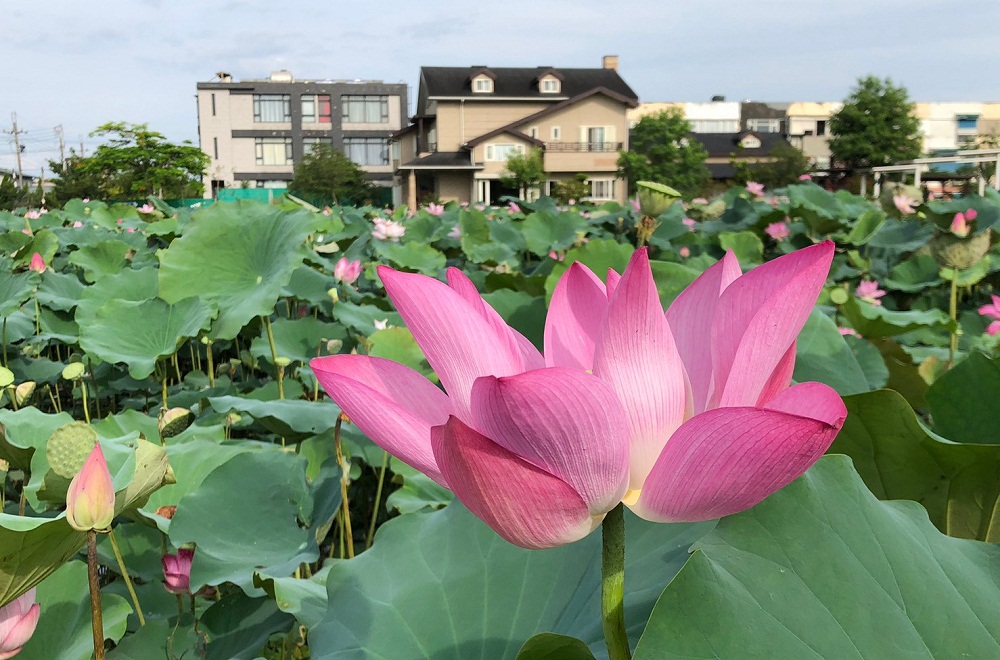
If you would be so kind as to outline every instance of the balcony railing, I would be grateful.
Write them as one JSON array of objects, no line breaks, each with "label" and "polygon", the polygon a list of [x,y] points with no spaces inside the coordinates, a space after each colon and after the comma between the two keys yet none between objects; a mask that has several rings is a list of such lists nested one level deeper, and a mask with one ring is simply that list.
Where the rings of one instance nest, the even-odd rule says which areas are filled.
[{"label": "balcony railing", "polygon": [[623,143],[619,142],[550,142],[545,145],[546,151],[553,152],[616,152],[623,149]]}]

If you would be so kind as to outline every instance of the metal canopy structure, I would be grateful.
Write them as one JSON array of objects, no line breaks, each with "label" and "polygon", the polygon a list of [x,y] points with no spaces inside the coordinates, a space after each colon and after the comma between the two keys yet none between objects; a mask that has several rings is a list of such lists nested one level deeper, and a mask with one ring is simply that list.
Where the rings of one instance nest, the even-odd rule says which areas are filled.
[{"label": "metal canopy structure", "polygon": [[[899,172],[905,173],[912,172],[914,177],[914,185],[920,186],[922,173],[926,172],[932,164],[965,164],[996,163],[998,174],[1000,173],[1000,149],[966,150],[953,156],[934,157],[917,159],[903,162],[888,166],[874,167],[867,171],[872,173],[874,181],[873,194],[877,197],[881,191],[882,176],[886,173]],[[861,186],[861,195],[867,195],[867,173],[862,173]],[[984,194],[987,181],[981,176],[977,176],[980,196]],[[993,187],[1000,192],[1000,175],[994,175]]]}]

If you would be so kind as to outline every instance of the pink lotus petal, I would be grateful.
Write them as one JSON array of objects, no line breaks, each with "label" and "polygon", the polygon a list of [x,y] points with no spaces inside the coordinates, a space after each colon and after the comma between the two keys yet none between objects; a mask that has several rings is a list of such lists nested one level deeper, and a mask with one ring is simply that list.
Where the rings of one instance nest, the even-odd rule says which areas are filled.
[{"label": "pink lotus petal", "polygon": [[758,405],[766,385],[806,321],[827,278],[835,247],[831,240],[790,253],[758,267],[734,281],[721,295],[712,334],[714,391],[708,407]]},{"label": "pink lotus petal", "polygon": [[357,427],[382,448],[433,479],[441,485],[448,486],[434,459],[430,441],[430,427],[445,423],[452,411],[452,405],[447,396],[419,373],[403,365],[384,359],[366,356],[345,354],[318,358],[311,361],[310,366],[324,389]]},{"label": "pink lotus petal", "polygon": [[594,374],[609,384],[624,404],[631,438],[630,465],[630,487],[637,488],[645,478],[670,435],[683,421],[688,410],[688,386],[683,365],[666,318],[663,313],[645,249],[639,249],[634,254],[611,299],[594,358]]},{"label": "pink lotus petal", "polygon": [[431,434],[434,454],[445,477],[458,498],[466,507],[510,543],[529,549],[541,549],[565,544],[585,537],[599,525],[603,516],[591,516],[586,504],[574,489],[558,478],[518,457],[452,417],[447,424],[434,427]]},{"label": "pink lotus petal", "polygon": [[992,303],[981,306],[978,310],[978,314],[995,319],[1000,320],[1000,296],[995,294],[991,294]]},{"label": "pink lotus petal", "polygon": [[626,490],[628,479],[628,451],[629,439],[624,410],[610,387],[597,377],[577,369],[563,368],[547,368],[500,379],[486,377],[478,379],[473,389],[472,411],[478,429],[500,446],[567,483],[584,499],[593,515],[606,513],[620,501]]},{"label": "pink lotus petal", "polygon": [[673,335],[691,385],[693,400],[693,410],[695,414],[705,410],[712,391],[712,347],[710,339],[718,301],[724,290],[741,275],[739,263],[734,253],[730,249],[721,260],[706,270],[673,301],[666,313],[666,317]]},{"label": "pink lotus petal", "polygon": [[964,215],[967,221],[972,222],[978,217],[978,213],[974,208],[970,208],[965,211]]},{"label": "pink lotus petal", "polygon": [[613,269],[609,268],[606,277],[606,289],[608,298],[610,299],[617,287],[622,277],[618,272]]},{"label": "pink lotus petal", "polygon": [[593,272],[580,262],[574,262],[562,276],[555,287],[546,318],[544,336],[544,353],[546,366],[574,367],[587,371],[592,371],[594,353],[608,301],[605,286]]},{"label": "pink lotus petal", "polygon": [[996,336],[994,335],[1000,334],[1000,320],[998,320],[990,323],[986,330],[986,333],[991,336]]},{"label": "pink lotus petal", "polygon": [[543,356],[533,344],[519,332],[509,326],[494,308],[482,298],[472,281],[461,270],[452,267],[447,270],[447,278],[449,286],[464,299],[472,305],[483,318],[491,324],[499,337],[503,338],[511,350],[520,353],[524,362],[524,370],[543,368],[545,364]]},{"label": "pink lotus petal", "polygon": [[[640,517],[659,522],[690,522],[714,519],[750,508],[803,474],[829,447],[846,418],[846,409],[834,390],[817,383],[807,383],[786,390],[773,401],[782,409],[739,407],[710,410],[689,420],[673,436],[653,468],[633,509]],[[800,414],[808,409],[808,417]]]},{"label": "pink lotus petal", "polygon": [[462,295],[440,281],[422,275],[398,272],[381,265],[377,270],[389,296],[451,398],[454,414],[469,422],[469,403],[473,382],[481,376],[491,375],[501,377],[525,371],[524,359],[519,348],[484,317],[482,309],[472,304]]},{"label": "pink lotus petal", "polygon": [[14,657],[29,640],[34,632],[40,616],[40,606],[36,602],[36,588],[31,588],[19,597],[0,608],[0,659]]}]

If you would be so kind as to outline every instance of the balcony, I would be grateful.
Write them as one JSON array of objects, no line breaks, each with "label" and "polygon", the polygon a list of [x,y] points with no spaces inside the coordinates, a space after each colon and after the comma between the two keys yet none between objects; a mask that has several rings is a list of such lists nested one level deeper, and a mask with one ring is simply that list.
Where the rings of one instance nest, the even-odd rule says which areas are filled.
[{"label": "balcony", "polygon": [[545,150],[549,152],[618,152],[624,148],[623,143],[619,142],[550,142],[545,144]]}]

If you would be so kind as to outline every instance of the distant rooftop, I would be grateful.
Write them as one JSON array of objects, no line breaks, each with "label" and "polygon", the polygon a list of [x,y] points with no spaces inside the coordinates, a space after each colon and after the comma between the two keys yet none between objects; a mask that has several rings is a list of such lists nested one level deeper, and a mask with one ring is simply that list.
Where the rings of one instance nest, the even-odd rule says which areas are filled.
[{"label": "distant rooftop", "polygon": [[207,82],[216,84],[259,83],[289,83],[296,82],[300,83],[345,84],[383,84],[383,80],[365,79],[358,78],[350,79],[303,79],[297,80],[289,70],[280,70],[271,73],[267,78],[250,78],[234,80],[232,75],[226,72],[217,72],[212,80]]}]

